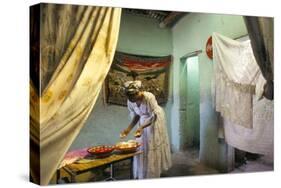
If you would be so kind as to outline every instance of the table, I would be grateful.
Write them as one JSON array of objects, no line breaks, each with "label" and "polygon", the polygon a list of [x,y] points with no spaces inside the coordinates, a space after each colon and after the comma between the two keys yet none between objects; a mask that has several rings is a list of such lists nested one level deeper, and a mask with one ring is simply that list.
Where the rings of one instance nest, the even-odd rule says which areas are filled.
[{"label": "table", "polygon": [[124,160],[130,159],[130,179],[133,179],[133,164],[134,156],[142,154],[142,152],[141,151],[137,151],[137,152],[125,154],[121,154],[115,153],[108,157],[99,159],[94,159],[89,162],[85,163],[75,163],[69,164],[57,170],[57,184],[61,176],[61,169],[63,169],[69,176],[70,174],[70,182],[73,183],[77,181],[75,179],[77,175],[78,175],[102,166],[109,166],[110,168],[110,177],[105,179],[107,181],[111,180],[115,180],[114,177],[114,168],[113,164]]}]

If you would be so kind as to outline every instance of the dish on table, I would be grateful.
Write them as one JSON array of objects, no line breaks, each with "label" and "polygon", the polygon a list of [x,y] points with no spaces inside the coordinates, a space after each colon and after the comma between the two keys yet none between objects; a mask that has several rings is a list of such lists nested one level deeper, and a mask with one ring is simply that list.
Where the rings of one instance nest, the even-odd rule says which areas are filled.
[{"label": "dish on table", "polygon": [[99,158],[106,157],[110,156],[112,152],[113,152],[115,148],[114,146],[101,145],[99,146],[94,146],[87,149],[88,153],[90,153],[90,154],[95,156]]},{"label": "dish on table", "polygon": [[141,144],[134,140],[131,140],[127,141],[125,143],[125,141],[117,143],[115,147],[116,150],[123,153],[132,152],[136,152],[139,147]]}]

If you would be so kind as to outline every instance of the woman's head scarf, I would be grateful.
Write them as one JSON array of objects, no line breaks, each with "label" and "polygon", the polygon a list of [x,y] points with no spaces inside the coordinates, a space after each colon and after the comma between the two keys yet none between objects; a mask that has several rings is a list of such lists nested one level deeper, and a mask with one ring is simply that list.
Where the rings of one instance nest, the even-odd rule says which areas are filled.
[{"label": "woman's head scarf", "polygon": [[133,81],[128,81],[124,83],[125,91],[126,95],[132,95],[136,94],[140,91],[142,84],[140,80],[137,80]]}]

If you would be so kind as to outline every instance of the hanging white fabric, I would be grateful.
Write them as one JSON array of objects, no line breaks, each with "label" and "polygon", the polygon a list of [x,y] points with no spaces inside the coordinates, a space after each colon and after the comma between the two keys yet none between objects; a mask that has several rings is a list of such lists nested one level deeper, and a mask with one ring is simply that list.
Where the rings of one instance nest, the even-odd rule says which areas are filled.
[{"label": "hanging white fabric", "polygon": [[[248,128],[252,128],[253,113],[252,96],[257,92],[261,96],[263,85],[265,82],[262,76],[253,54],[250,41],[239,42],[216,33],[213,33],[213,53],[215,77],[215,105],[216,111],[220,112],[223,117],[241,126]],[[258,87],[255,86],[259,83]]]},{"label": "hanging white fabric", "polygon": [[270,101],[262,97],[263,87],[266,82],[260,71],[254,58],[250,43],[250,41],[239,42],[228,38],[217,33],[213,33],[213,51],[215,75],[215,109],[223,115],[224,134],[226,142],[233,147],[250,152],[273,156],[273,124],[274,126],[273,119],[273,101]]},{"label": "hanging white fabric", "polygon": [[265,98],[259,100],[254,96],[253,103],[253,128],[249,129],[238,125],[224,118],[223,125],[224,123],[224,129],[225,139],[228,144],[236,148],[253,153],[263,154],[266,155],[273,160],[273,150],[274,144],[273,146],[274,134],[274,110],[273,102]]}]

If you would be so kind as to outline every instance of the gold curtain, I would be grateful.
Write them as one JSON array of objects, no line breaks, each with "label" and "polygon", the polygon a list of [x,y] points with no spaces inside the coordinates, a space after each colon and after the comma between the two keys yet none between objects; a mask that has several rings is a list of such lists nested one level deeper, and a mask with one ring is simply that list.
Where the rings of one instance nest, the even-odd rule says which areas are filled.
[{"label": "gold curtain", "polygon": [[[40,48],[40,79],[41,87],[36,89],[31,80],[30,87],[30,118],[31,156],[36,157],[40,157],[40,161],[31,160],[31,174],[33,181],[44,185],[48,184],[68,149],[73,141],[80,131],[84,124],[95,103],[103,82],[110,68],[116,47],[119,30],[121,12],[121,8],[112,8],[84,6],[43,4],[41,9]],[[65,24],[63,26],[55,24],[58,18]],[[39,166],[40,164],[40,174],[37,173]],[[31,146],[39,146],[39,150]],[[59,31],[54,33],[52,27],[55,27],[54,31]],[[64,19],[69,21],[65,23]],[[59,10],[60,13],[55,13]]]}]

